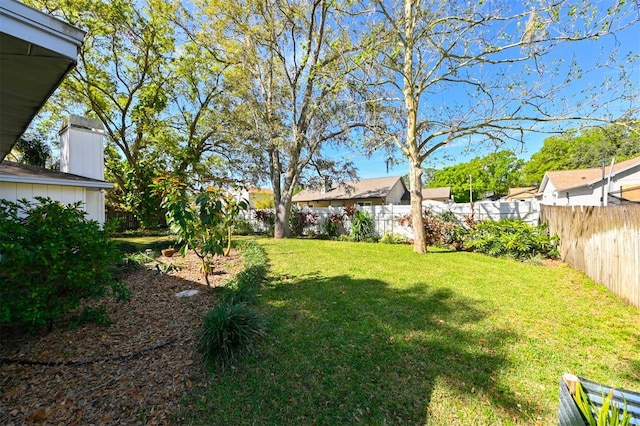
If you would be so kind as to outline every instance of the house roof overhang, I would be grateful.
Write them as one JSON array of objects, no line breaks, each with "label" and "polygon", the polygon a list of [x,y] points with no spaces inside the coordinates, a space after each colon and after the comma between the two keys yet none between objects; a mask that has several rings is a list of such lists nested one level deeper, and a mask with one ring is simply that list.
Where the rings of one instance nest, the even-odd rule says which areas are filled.
[{"label": "house roof overhang", "polygon": [[4,161],[0,163],[0,182],[7,182],[29,184],[58,185],[63,186],[81,187],[91,189],[109,189],[115,187],[112,183],[76,175],[29,165],[20,164],[8,161]]},{"label": "house roof overhang", "polygon": [[46,101],[60,84],[65,76],[76,64],[78,52],[86,33],[66,23],[14,0],[2,0],[0,6],[0,162],[7,155]]}]

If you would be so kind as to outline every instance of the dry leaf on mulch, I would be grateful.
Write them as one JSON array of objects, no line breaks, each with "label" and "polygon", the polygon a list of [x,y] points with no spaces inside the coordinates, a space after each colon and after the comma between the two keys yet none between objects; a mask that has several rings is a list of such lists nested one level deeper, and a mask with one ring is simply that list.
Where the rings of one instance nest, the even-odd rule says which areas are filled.
[{"label": "dry leaf on mulch", "polygon": [[[160,274],[155,270],[136,270],[122,277],[131,293],[130,302],[123,304],[105,299],[108,316],[112,323],[110,327],[88,324],[70,330],[69,320],[61,321],[51,333],[20,335],[4,329],[0,341],[0,358],[13,361],[0,363],[0,425],[39,424],[171,424],[171,413],[177,409],[183,396],[194,386],[206,386],[205,369],[196,352],[196,334],[203,316],[216,302],[216,296],[203,285],[204,280],[199,270],[199,261],[192,252],[185,257],[158,258],[161,262],[174,263],[181,266],[181,270]],[[218,264],[210,280],[215,286],[239,271],[241,262],[237,252],[228,257],[217,259]],[[174,296],[184,290],[200,290],[195,296],[181,298]]]}]

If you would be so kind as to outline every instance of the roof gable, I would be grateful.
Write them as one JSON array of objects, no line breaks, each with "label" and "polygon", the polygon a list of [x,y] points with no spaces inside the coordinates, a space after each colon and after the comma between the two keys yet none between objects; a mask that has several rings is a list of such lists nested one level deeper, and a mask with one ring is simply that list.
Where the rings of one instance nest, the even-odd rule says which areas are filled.
[{"label": "roof gable", "polygon": [[526,195],[531,195],[531,196],[535,195],[537,191],[537,187],[515,187],[513,188],[509,188],[508,191],[507,198],[512,197]]},{"label": "roof gable", "polygon": [[355,182],[346,182],[323,192],[318,190],[314,190],[306,189],[293,196],[292,202],[324,201],[333,200],[367,199],[372,198],[386,198],[391,190],[399,181],[406,192],[406,187],[400,176],[366,179]]}]

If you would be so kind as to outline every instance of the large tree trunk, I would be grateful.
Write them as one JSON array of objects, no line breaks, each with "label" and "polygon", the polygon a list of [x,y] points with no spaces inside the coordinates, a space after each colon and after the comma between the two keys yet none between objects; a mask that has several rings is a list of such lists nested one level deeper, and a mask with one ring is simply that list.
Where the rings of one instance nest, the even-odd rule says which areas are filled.
[{"label": "large tree trunk", "polygon": [[290,202],[285,194],[281,199],[279,203],[275,205],[276,213],[274,233],[274,238],[277,239],[288,238],[290,235],[289,223],[289,218]]},{"label": "large tree trunk", "polygon": [[421,163],[411,158],[410,165],[409,181],[410,186],[411,202],[411,214],[414,237],[414,252],[421,253],[426,253],[426,245],[424,225],[422,213],[422,174]]},{"label": "large tree trunk", "polygon": [[273,147],[269,150],[270,166],[270,178],[274,194],[275,221],[274,228],[274,238],[279,239],[289,237],[289,228],[288,224],[290,203],[291,197],[287,196],[288,193],[285,181],[285,188],[282,188],[281,173],[281,166],[278,149]]},{"label": "large tree trunk", "polygon": [[420,92],[414,83],[413,56],[413,48],[410,41],[414,39],[415,19],[413,11],[415,5],[412,0],[405,0],[405,31],[404,62],[404,83],[403,92],[407,116],[407,131],[405,145],[410,162],[409,185],[410,185],[412,226],[414,235],[414,252],[421,253],[426,253],[426,244],[422,212],[422,159],[420,155],[417,138],[417,123]]}]

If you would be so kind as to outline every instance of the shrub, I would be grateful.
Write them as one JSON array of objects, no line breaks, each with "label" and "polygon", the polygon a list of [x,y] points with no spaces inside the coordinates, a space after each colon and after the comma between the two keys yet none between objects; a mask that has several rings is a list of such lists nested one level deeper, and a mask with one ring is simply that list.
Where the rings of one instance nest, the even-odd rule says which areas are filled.
[{"label": "shrub", "polygon": [[[434,216],[432,212],[428,207],[423,210],[423,221],[425,236],[425,241],[427,246],[440,245],[448,245],[453,244],[455,234],[453,232],[455,226],[453,223],[444,220],[437,216]],[[413,226],[411,215],[403,215],[396,218],[396,222],[402,226]]]},{"label": "shrub", "polygon": [[343,213],[341,214],[333,213],[324,221],[323,228],[324,234],[330,237],[335,237],[339,236],[344,229],[344,220],[346,215]]},{"label": "shrub", "polygon": [[449,210],[445,210],[447,211],[443,211],[436,214],[436,218],[440,219],[442,221],[450,223],[457,225],[461,225],[461,222],[456,215],[456,214]]},{"label": "shrub", "polygon": [[254,217],[261,225],[262,229],[266,230],[267,234],[273,235],[274,228],[275,224],[275,212],[271,210],[254,210]]},{"label": "shrub", "polygon": [[408,242],[408,238],[405,236],[401,234],[397,234],[392,232],[385,232],[384,234],[379,241],[380,243],[387,244],[405,244]]},{"label": "shrub", "polygon": [[358,211],[355,205],[348,205],[344,207],[343,216],[345,216],[351,219],[352,218],[355,216]]},{"label": "shrub", "polygon": [[549,235],[545,226],[532,226],[520,220],[510,219],[499,221],[486,220],[477,224],[470,230],[465,243],[466,248],[496,257],[511,257],[521,260],[529,259],[538,255],[550,258],[558,258],[559,254],[557,249],[558,237]]},{"label": "shrub", "polygon": [[324,234],[330,237],[335,237],[339,235],[338,229],[338,225],[329,218],[327,218],[323,224],[323,228]]},{"label": "shrub", "polygon": [[222,289],[221,302],[205,316],[203,327],[200,333],[198,348],[206,364],[212,367],[217,365],[223,370],[242,353],[253,351],[255,338],[264,336],[265,332],[264,322],[258,313],[249,306],[257,300],[257,293],[264,283],[267,275],[267,257],[263,248],[253,241],[248,241],[240,244],[245,265],[244,269],[233,278],[224,282]]},{"label": "shrub", "polygon": [[357,211],[354,215],[351,220],[351,233],[353,236],[355,241],[372,241],[375,237],[375,225],[372,217],[369,213],[361,211]]},{"label": "shrub", "polygon": [[198,349],[207,365],[211,367],[219,366],[223,370],[227,367],[241,354],[253,351],[256,338],[266,335],[263,321],[256,311],[245,303],[221,302],[207,313],[204,320],[203,328],[199,336]]},{"label": "shrub", "polygon": [[301,236],[307,228],[317,225],[318,221],[318,215],[314,213],[310,213],[299,210],[295,207],[291,212],[289,220],[289,224],[292,234],[297,236]]},{"label": "shrub", "polygon": [[25,199],[15,203],[0,199],[0,297],[2,301],[0,308],[0,324],[14,322],[26,324],[32,327],[47,325],[51,331],[54,320],[77,309],[83,299],[101,297],[110,290],[117,299],[125,299],[128,293],[123,284],[114,280],[107,267],[119,259],[119,252],[105,230],[101,229],[98,223],[86,219],[86,213],[80,209],[80,203],[65,206],[48,198],[36,197],[37,202],[31,203]]},{"label": "shrub", "polygon": [[79,316],[75,316],[72,318],[72,322],[69,328],[74,329],[81,325],[91,323],[103,326],[104,327],[109,327],[111,324],[111,320],[109,319],[104,306],[100,306],[95,308],[88,306],[82,309]]},{"label": "shrub", "polygon": [[254,229],[249,221],[241,218],[235,218],[233,225],[233,233],[236,235],[251,235],[254,233]]}]

